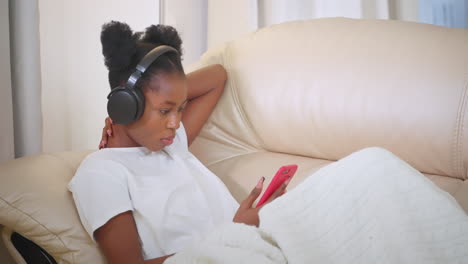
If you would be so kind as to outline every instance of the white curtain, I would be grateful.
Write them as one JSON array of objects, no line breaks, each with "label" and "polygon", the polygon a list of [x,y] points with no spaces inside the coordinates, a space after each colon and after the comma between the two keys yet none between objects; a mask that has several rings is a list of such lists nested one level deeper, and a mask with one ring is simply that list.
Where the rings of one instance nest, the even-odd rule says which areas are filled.
[{"label": "white curtain", "polygon": [[[161,0],[164,5],[162,23],[173,25],[179,30],[184,41],[185,57],[184,64],[188,65],[196,61],[203,52],[210,48],[266,26],[292,20],[326,17],[372,18],[387,19],[391,18],[391,7],[396,5],[401,1],[393,0],[288,0],[183,0]],[[405,0],[414,2],[418,0]]]},{"label": "white curtain", "polygon": [[0,34],[3,36],[0,40],[0,115],[0,162],[6,161],[14,158],[14,152],[13,121],[12,98],[11,81],[10,58],[9,27],[9,6],[7,0],[1,0],[0,5]]},{"label": "white curtain", "polygon": [[[14,139],[10,138],[6,144],[10,149],[14,142],[14,157],[18,157],[40,153],[42,150],[42,122],[41,99],[41,86],[39,46],[39,21],[38,4],[37,0],[18,0],[16,1],[9,1],[9,5],[5,11],[2,7],[2,12],[6,11],[8,21],[3,25],[9,25],[10,39],[10,59],[2,62],[3,63],[7,62],[11,68],[11,95],[7,92],[6,97],[1,100],[11,99],[11,101],[2,107],[7,107],[12,106],[12,113],[10,109],[5,110],[9,117],[6,124],[6,129],[10,130],[14,129]],[[13,126],[11,126],[11,120],[13,120]],[[2,122],[2,126],[6,123]]]}]

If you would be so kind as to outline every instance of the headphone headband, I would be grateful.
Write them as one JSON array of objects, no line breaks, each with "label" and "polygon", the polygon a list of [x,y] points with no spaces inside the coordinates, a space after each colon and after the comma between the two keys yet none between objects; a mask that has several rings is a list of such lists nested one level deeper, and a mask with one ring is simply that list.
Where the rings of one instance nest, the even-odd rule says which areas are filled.
[{"label": "headphone headband", "polygon": [[165,53],[169,52],[173,52],[177,54],[178,54],[177,50],[170,46],[166,45],[162,45],[153,49],[145,55],[141,61],[140,61],[136,67],[135,71],[131,74],[127,82],[127,87],[131,89],[133,89],[133,88],[138,80],[141,76],[152,63],[160,56]]}]

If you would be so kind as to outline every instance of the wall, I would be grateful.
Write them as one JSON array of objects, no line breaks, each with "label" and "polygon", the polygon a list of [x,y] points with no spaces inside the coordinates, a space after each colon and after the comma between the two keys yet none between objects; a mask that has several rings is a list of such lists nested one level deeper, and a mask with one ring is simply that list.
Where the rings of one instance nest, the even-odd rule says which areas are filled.
[{"label": "wall", "polygon": [[53,0],[39,1],[39,8],[42,85],[43,137],[43,152],[88,149],[94,149],[98,146],[106,112],[106,96],[110,90],[107,80],[107,71],[104,65],[100,41],[100,32],[102,24],[111,20],[118,20],[127,22],[134,30],[142,30],[151,24],[157,24],[159,20],[159,2],[154,0],[102,0],[98,1],[90,0],[71,1]]}]

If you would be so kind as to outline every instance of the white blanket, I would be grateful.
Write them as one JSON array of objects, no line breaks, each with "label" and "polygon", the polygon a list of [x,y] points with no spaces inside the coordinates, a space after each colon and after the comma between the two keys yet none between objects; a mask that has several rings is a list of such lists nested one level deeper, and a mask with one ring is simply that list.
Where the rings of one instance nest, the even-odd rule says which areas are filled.
[{"label": "white blanket", "polygon": [[468,217],[451,196],[436,186],[423,175],[388,151],[378,148],[370,148],[355,153],[316,172],[295,188],[266,206],[260,212],[260,228],[231,223],[221,226],[201,241],[168,259],[165,263],[299,263],[468,263]]}]

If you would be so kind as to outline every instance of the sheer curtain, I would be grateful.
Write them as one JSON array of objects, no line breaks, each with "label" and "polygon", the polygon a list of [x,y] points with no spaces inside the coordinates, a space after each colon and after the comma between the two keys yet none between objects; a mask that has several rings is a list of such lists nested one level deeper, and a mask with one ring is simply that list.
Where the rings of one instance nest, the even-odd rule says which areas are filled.
[{"label": "sheer curtain", "polygon": [[1,0],[0,3],[0,32],[3,37],[0,40],[0,118],[0,162],[12,159],[14,158],[14,151],[13,122],[12,99],[11,81],[10,58],[9,27],[8,1]]},{"label": "sheer curtain", "polygon": [[180,32],[184,41],[185,53],[184,65],[195,62],[203,52],[210,48],[266,26],[292,20],[328,17],[373,18],[386,19],[390,18],[393,5],[400,1],[378,0],[258,0],[190,0],[161,0],[164,14],[162,22],[176,27]]},{"label": "sheer curtain", "polygon": [[468,0],[420,0],[420,21],[424,23],[429,23],[442,26],[454,27],[463,28],[468,28]]},{"label": "sheer curtain", "polygon": [[17,1],[2,1],[1,15],[2,45],[2,57],[1,62],[2,66],[1,117],[1,155],[0,160],[6,160],[27,155],[36,154],[42,152],[42,122],[41,99],[41,84],[39,50],[39,24],[38,4],[37,0],[19,0]]}]

